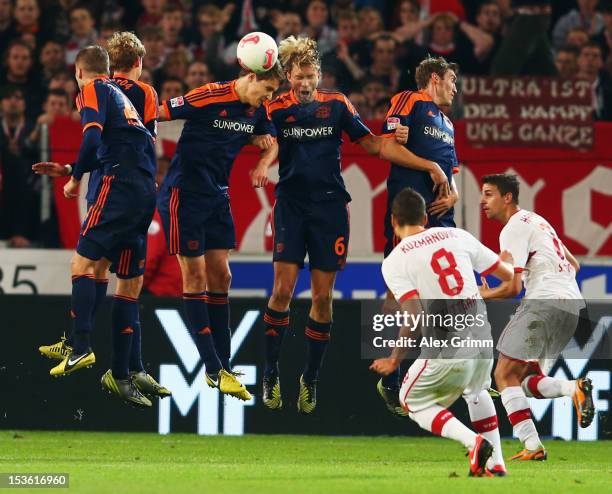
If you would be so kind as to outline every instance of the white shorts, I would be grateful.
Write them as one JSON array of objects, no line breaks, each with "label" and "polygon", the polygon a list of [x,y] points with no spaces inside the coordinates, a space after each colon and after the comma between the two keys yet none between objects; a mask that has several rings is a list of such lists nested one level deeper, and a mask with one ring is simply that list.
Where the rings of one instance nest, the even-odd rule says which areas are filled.
[{"label": "white shorts", "polygon": [[574,334],[578,325],[580,309],[583,305],[583,301],[577,300],[546,300],[524,299],[507,325],[501,335],[497,345],[497,350],[502,354],[513,359],[524,361],[538,361],[544,373],[555,362]]},{"label": "white shorts", "polygon": [[408,370],[400,390],[400,402],[405,409],[410,412],[417,412],[436,404],[447,408],[463,395],[468,398],[477,396],[484,389],[489,389],[491,382],[491,372],[493,365],[493,359],[480,359],[475,358],[458,360],[442,359],[417,359]]}]

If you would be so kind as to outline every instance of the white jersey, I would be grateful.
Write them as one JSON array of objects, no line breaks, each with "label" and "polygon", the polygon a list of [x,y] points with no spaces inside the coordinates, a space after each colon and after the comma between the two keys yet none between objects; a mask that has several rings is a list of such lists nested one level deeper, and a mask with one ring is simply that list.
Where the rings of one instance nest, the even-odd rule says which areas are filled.
[{"label": "white jersey", "polygon": [[525,210],[518,210],[509,220],[500,233],[500,249],[510,251],[514,259],[515,273],[522,273],[523,281],[526,289],[525,298],[532,299],[583,299],[575,278],[575,269],[567,259],[565,255],[563,245],[552,226],[542,217],[535,213]]},{"label": "white jersey", "polygon": [[454,299],[481,298],[475,278],[474,270],[485,276],[496,269],[500,262],[498,255],[483,245],[469,233],[461,229],[436,227],[428,229],[418,234],[408,236],[401,241],[384,261],[382,265],[382,273],[387,286],[399,303],[415,294],[421,299]]}]

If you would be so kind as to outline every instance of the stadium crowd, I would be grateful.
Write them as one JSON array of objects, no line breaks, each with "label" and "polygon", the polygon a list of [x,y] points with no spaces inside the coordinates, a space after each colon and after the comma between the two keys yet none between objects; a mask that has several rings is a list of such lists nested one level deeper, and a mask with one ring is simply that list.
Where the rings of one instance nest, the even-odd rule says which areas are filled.
[{"label": "stadium crowd", "polygon": [[375,0],[242,0],[226,1],[194,0],[92,0],[82,3],[76,0],[0,0],[0,48],[4,69],[0,75],[0,109],[3,129],[0,133],[0,239],[7,247],[57,246],[56,225],[40,223],[40,177],[31,173],[31,164],[38,160],[41,129],[59,114],[79,118],[74,105],[77,87],[72,70],[77,51],[90,44],[104,44],[115,31],[134,30],[147,48],[141,81],[154,85],[163,101],[212,81],[233,79],[239,72],[236,56],[237,41],[248,32],[260,30],[275,36],[278,41],[290,35],[303,34],[316,39],[323,58],[321,88],[343,90],[365,119],[382,119],[388,109],[390,96],[404,89],[415,89],[414,68],[429,53],[459,64],[462,74],[552,76],[583,79],[592,82],[594,119],[612,120],[612,0],[397,0],[393,1]]}]

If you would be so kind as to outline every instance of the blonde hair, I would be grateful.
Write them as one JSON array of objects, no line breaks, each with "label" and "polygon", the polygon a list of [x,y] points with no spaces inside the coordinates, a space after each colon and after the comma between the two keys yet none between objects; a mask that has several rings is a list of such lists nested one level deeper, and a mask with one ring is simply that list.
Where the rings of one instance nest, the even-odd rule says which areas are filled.
[{"label": "blonde hair", "polygon": [[320,55],[318,51],[316,41],[310,38],[290,36],[279,43],[279,59],[283,68],[287,73],[291,72],[293,66],[296,65],[299,67],[307,65],[312,65],[318,70],[320,70],[321,62]]},{"label": "blonde hair", "polygon": [[107,48],[113,70],[126,71],[130,70],[134,65],[138,59],[144,57],[146,53],[145,47],[136,35],[130,32],[124,31],[114,33],[108,41]]}]

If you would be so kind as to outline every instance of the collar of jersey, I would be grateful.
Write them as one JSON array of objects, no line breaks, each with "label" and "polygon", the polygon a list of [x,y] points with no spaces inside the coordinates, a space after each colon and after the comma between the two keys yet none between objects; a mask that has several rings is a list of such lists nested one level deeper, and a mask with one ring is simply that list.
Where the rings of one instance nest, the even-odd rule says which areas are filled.
[{"label": "collar of jersey", "polygon": [[237,100],[240,101],[240,99],[235,89],[236,80],[232,80],[229,84],[232,96]]},{"label": "collar of jersey", "polygon": [[128,74],[120,72],[116,72],[113,74],[113,78],[118,78],[129,79]]}]

